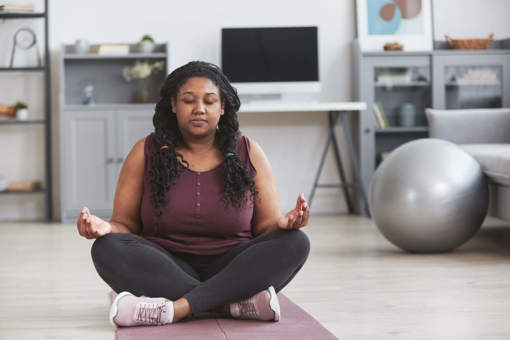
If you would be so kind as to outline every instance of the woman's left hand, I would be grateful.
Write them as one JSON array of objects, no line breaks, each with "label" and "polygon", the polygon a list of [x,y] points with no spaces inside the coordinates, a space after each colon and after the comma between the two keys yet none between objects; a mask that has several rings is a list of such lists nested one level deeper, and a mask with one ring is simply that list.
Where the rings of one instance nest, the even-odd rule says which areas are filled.
[{"label": "woman's left hand", "polygon": [[296,208],[290,211],[286,214],[278,219],[278,227],[281,229],[298,229],[307,225],[309,217],[310,210],[308,204],[305,199],[302,192],[298,197],[296,205]]}]

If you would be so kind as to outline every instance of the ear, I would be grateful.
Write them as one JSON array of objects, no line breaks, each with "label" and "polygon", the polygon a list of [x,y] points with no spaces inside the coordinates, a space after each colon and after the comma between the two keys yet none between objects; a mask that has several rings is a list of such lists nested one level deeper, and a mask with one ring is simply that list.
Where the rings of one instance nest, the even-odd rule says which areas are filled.
[{"label": "ear", "polygon": [[221,115],[225,114],[224,113],[225,107],[225,101],[222,101],[221,106]]},{"label": "ear", "polygon": [[174,112],[176,112],[175,106],[176,108],[175,98],[171,98],[171,108],[172,112],[176,113]]}]

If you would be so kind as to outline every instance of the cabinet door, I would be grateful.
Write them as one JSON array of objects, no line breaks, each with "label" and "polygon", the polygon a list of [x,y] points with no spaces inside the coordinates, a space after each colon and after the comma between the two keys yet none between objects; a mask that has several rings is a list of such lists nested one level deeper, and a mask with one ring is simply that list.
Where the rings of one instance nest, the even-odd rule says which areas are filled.
[{"label": "cabinet door", "polygon": [[62,211],[64,219],[68,219],[72,216],[76,216],[84,205],[89,207],[94,214],[107,217],[112,209],[115,172],[114,164],[115,149],[114,111],[76,111],[70,112],[65,110],[62,114],[63,124],[62,139]]},{"label": "cabinet door", "polygon": [[509,67],[508,56],[499,55],[475,54],[473,55],[435,55],[433,59],[434,79],[434,107],[440,109],[497,108],[506,107],[510,106],[510,97],[503,92],[510,87],[510,71]]},{"label": "cabinet door", "polygon": [[137,141],[146,136],[154,130],[152,122],[153,111],[130,111],[126,110],[116,112],[117,132],[116,167],[116,178],[118,178],[123,161],[129,153],[131,149]]},{"label": "cabinet door", "polygon": [[[361,175],[366,187],[369,188],[372,176],[378,164],[385,155],[402,144],[411,140],[427,136],[427,124],[425,116],[425,108],[431,107],[432,98],[431,61],[429,55],[415,55],[413,56],[375,56],[363,57],[361,63],[359,92],[361,101],[367,102],[367,110],[360,116],[359,135],[360,161]],[[380,126],[376,117],[374,108],[376,104],[388,125],[385,129]],[[411,117],[403,115],[405,109],[410,113]],[[401,117],[410,118],[405,120]]]}]

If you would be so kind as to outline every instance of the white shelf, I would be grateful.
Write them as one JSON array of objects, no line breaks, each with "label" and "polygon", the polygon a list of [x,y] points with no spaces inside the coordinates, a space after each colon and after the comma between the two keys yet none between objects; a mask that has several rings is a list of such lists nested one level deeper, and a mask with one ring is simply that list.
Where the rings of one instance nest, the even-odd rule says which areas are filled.
[{"label": "white shelf", "polygon": [[97,59],[101,60],[116,59],[162,59],[166,58],[166,53],[135,53],[123,54],[102,55],[89,53],[85,54],[73,54],[69,53],[64,55],[64,59],[81,59],[92,60]]},{"label": "white shelf", "polygon": [[428,132],[428,127],[426,126],[403,127],[395,127],[389,126],[391,127],[383,128],[376,128],[376,133],[404,133],[423,132]]},{"label": "white shelf", "polygon": [[501,83],[497,82],[498,83],[488,83],[480,82],[464,83],[452,82],[448,82],[447,81],[446,86],[486,86],[501,86]]},{"label": "white shelf", "polygon": [[258,112],[293,112],[326,111],[361,111],[366,110],[366,103],[362,102],[329,102],[307,103],[293,103],[271,102],[261,102],[257,103],[242,104],[239,113]]},{"label": "white shelf", "polygon": [[413,82],[399,83],[391,83],[393,84],[387,83],[375,83],[375,87],[382,87],[386,88],[391,87],[427,87],[431,86],[431,83],[430,82],[426,82],[412,81]]}]

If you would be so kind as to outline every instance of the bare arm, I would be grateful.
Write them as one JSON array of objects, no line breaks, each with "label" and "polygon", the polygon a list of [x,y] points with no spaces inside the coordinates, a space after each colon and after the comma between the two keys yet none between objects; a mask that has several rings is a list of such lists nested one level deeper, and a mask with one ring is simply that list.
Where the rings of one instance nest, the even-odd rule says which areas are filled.
[{"label": "bare arm", "polygon": [[145,137],[134,145],[123,164],[117,184],[115,193],[113,213],[109,223],[98,217],[91,214],[87,207],[83,208],[78,218],[77,223],[79,234],[89,239],[99,237],[111,232],[116,233],[132,233],[139,234],[141,230],[140,208],[143,191],[144,157],[144,153]]},{"label": "bare arm", "polygon": [[139,234],[141,230],[141,223],[140,210],[143,191],[144,159],[144,154],[145,138],[142,138],[134,145],[123,164],[116,187],[113,212],[112,216],[109,222],[112,227],[112,232],[134,233]]},{"label": "bare arm", "polygon": [[296,208],[284,215],[282,215],[275,176],[270,164],[260,145],[251,139],[250,141],[251,148],[250,153],[250,159],[257,172],[255,179],[255,185],[258,191],[259,197],[255,202],[253,223],[252,226],[252,232],[254,236],[280,228],[283,229],[295,229],[303,227],[307,225],[309,214],[309,209],[304,197],[304,195],[300,194],[297,201]]}]

